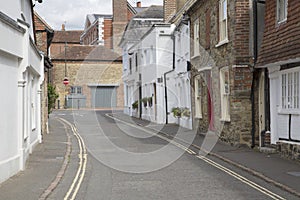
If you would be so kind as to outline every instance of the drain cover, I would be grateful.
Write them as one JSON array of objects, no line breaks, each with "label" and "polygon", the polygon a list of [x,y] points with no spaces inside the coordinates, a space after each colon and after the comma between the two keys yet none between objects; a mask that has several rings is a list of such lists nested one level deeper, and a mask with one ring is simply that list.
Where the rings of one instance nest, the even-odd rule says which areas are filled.
[{"label": "drain cover", "polygon": [[298,177],[300,177],[300,172],[287,172],[287,174]]}]

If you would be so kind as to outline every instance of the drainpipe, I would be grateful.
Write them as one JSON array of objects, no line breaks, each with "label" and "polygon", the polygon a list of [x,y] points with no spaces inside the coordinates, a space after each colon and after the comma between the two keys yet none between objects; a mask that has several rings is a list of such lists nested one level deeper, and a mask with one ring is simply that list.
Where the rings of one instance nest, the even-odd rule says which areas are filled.
[{"label": "drainpipe", "polygon": [[258,47],[257,32],[257,0],[254,0],[253,3],[253,59],[254,63],[252,75],[253,76],[252,80],[251,91],[251,98],[250,96],[251,102],[251,116],[252,120],[251,139],[251,148],[254,148],[255,146],[255,130],[256,132],[255,123],[255,99],[254,95],[255,71],[255,66],[257,59],[257,45]]},{"label": "drainpipe", "polygon": [[251,148],[254,148],[255,146],[255,130],[256,132],[255,123],[255,93],[254,95],[255,89],[254,85],[255,81],[255,76],[254,76],[256,71],[254,66],[255,66],[257,61],[258,55],[258,10],[257,8],[258,4],[265,4],[265,1],[259,0],[253,0],[253,59],[254,63],[253,68],[253,77],[251,89],[251,106],[252,114],[251,112],[252,118],[252,126],[251,135],[252,141]]},{"label": "drainpipe", "polygon": [[166,120],[166,124],[168,124],[168,102],[167,87],[167,82],[166,78],[167,74],[168,74],[174,71],[175,69],[175,38],[174,31],[171,36],[171,37],[173,44],[173,51],[172,66],[172,70],[169,71],[164,73],[164,77],[165,93],[165,108]]}]

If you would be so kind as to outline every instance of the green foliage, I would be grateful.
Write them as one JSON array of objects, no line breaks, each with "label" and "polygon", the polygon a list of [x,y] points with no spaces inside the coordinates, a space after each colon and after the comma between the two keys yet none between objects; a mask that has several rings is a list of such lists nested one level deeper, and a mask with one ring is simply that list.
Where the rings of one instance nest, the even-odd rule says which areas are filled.
[{"label": "green foliage", "polygon": [[173,114],[173,116],[179,118],[185,116],[183,117],[187,117],[189,118],[191,114],[190,110],[189,109],[185,107],[186,108],[175,107],[174,108],[173,107],[171,111]]},{"label": "green foliage", "polygon": [[180,118],[181,116],[181,112],[182,112],[180,108],[178,107],[173,107],[171,111],[172,112],[174,117]]},{"label": "green foliage", "polygon": [[59,96],[56,91],[56,87],[49,83],[48,86],[48,113],[50,114],[52,110],[55,106],[55,103],[57,99]]},{"label": "green foliage", "polygon": [[152,107],[153,103],[152,97],[148,97],[147,99],[149,107]]},{"label": "green foliage", "polygon": [[141,100],[143,103],[144,107],[147,107],[148,98],[147,97],[143,97],[145,98],[141,98],[143,99]]},{"label": "green foliage", "polygon": [[138,109],[138,101],[134,101],[136,102],[132,103],[132,108],[134,109]]},{"label": "green foliage", "polygon": [[187,108],[183,108],[182,111],[182,116],[188,117],[189,118],[191,114],[191,111]]}]

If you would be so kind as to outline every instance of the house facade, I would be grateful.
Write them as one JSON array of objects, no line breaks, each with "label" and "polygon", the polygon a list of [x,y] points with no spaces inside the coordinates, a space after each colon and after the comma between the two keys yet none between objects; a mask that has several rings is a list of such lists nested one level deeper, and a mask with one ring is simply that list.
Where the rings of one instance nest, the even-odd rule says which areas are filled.
[{"label": "house facade", "polygon": [[265,123],[262,126],[262,134],[270,137],[269,143],[276,145],[278,150],[284,155],[294,159],[300,159],[299,151],[300,147],[300,135],[299,131],[300,127],[299,106],[299,91],[300,85],[299,81],[300,67],[300,25],[300,15],[299,11],[300,7],[300,2],[296,0],[288,0],[278,1],[265,1],[265,28],[263,34],[263,41],[258,56],[258,60],[256,66],[256,70],[260,73],[259,78],[259,101],[264,102],[258,109],[260,115]]},{"label": "house facade", "polygon": [[[152,98],[153,104],[159,99],[161,107],[160,110],[163,111],[163,99],[157,98],[156,91],[157,75],[160,79],[158,81],[160,86],[162,83],[161,76],[156,72],[158,61],[157,49],[158,41],[156,40],[158,37],[158,27],[154,28],[151,26],[163,22],[163,10],[161,6],[151,6],[134,16],[127,25],[121,40],[120,45],[123,51],[123,70],[124,92],[124,112],[132,116],[136,116],[142,118],[150,118],[151,115],[156,115],[154,111],[148,111],[154,109],[154,106],[148,109],[145,101],[146,106],[142,106],[141,100],[147,101],[146,98]],[[153,68],[153,73],[147,74],[145,73],[148,65],[152,65],[149,69]],[[151,88],[152,92],[148,91],[148,95],[146,91],[145,84],[152,84]],[[163,119],[158,120],[162,123],[165,119],[165,111],[159,116]],[[165,62],[170,62],[167,58]],[[133,106],[134,103],[139,106]],[[166,30],[160,30],[163,32]],[[171,39],[168,36],[166,38]],[[163,47],[166,44],[162,44]]]},{"label": "house facade", "polygon": [[52,81],[52,71],[53,65],[49,57],[50,51],[50,47],[54,34],[54,30],[37,14],[39,13],[34,12],[35,31],[38,49],[43,52],[44,58],[44,81],[41,88],[41,128],[42,134],[46,134],[48,130],[48,84],[53,82]]},{"label": "house facade", "polygon": [[114,16],[110,15],[90,14],[86,17],[84,32],[83,30],[83,32],[80,38],[81,44],[84,45],[102,45],[106,47],[107,48],[112,49],[112,17]]},{"label": "house facade", "polygon": [[245,144],[250,146],[255,138],[252,134],[253,129],[252,122],[252,107],[251,96],[253,55],[252,48],[251,24],[252,14],[252,4],[247,0],[236,1],[222,0],[214,1],[206,0],[204,1],[187,1],[184,6],[186,13],[190,18],[190,46],[192,70],[191,76],[192,92],[192,105],[193,127],[203,134],[209,131],[215,131],[219,136],[223,140],[234,145],[241,144]]},{"label": "house facade", "polygon": [[[122,72],[122,61],[117,53],[115,53],[101,45],[95,46],[78,45],[76,46],[71,46],[66,48],[66,52],[62,52],[62,53],[51,58],[54,66],[53,73],[53,82],[59,95],[57,102],[57,108],[67,108],[78,109],[87,108],[91,109],[98,108],[114,108],[123,107],[123,85],[121,80]],[[65,77],[67,77],[69,82],[66,86],[63,82]]]},{"label": "house facade", "polygon": [[11,1],[7,2],[1,6],[0,17],[1,40],[0,45],[0,87],[6,95],[1,101],[0,110],[1,110],[0,119],[0,182],[2,182],[25,168],[25,162],[29,155],[37,144],[42,141],[41,132],[41,89],[44,79],[44,62],[43,58],[35,44],[36,40],[34,31],[33,8],[32,1],[27,0],[25,1]]}]

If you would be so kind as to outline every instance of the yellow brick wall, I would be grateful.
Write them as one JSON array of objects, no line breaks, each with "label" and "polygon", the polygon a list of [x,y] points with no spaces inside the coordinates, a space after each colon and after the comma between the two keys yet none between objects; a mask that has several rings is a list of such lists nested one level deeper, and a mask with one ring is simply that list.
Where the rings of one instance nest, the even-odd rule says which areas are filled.
[{"label": "yellow brick wall", "polygon": [[58,61],[52,60],[54,67],[53,76],[53,82],[59,95],[60,108],[63,108],[65,99],[65,95],[69,94],[70,90],[70,86],[81,86],[84,94],[87,98],[86,104],[87,108],[91,108],[91,94],[89,84],[118,84],[120,85],[117,90],[117,106],[122,108],[124,104],[122,78],[122,63],[104,62],[89,62],[67,61],[67,76],[69,80],[69,84],[66,88],[64,84],[63,85],[63,80],[65,76],[65,65],[64,61]]}]

